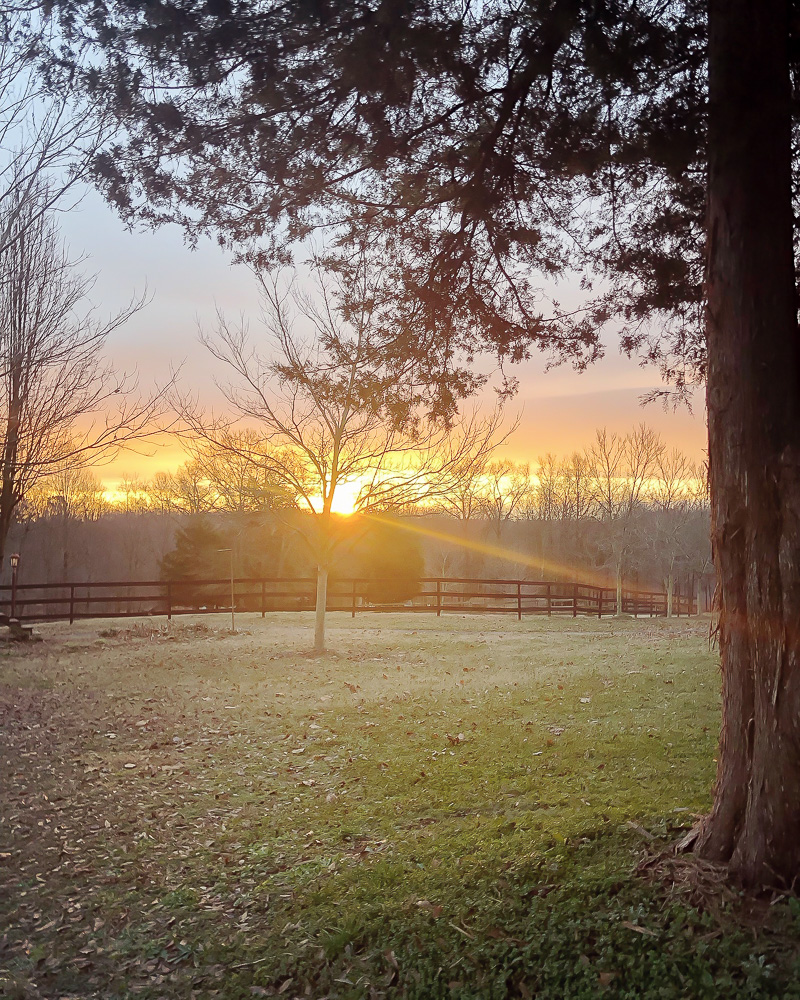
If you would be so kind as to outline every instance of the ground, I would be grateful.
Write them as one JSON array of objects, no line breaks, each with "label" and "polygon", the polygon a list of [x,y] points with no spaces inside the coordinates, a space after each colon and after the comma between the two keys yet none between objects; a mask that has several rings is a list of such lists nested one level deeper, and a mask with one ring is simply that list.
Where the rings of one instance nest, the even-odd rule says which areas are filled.
[{"label": "ground", "polygon": [[329,655],[312,658],[313,617],[290,613],[238,617],[235,635],[224,616],[41,625],[42,643],[0,647],[0,862],[0,991],[14,997],[348,997],[541,998],[800,997],[798,901],[778,898],[756,904],[719,889],[725,873],[692,869],[669,853],[677,838],[709,805],[719,721],[719,678],[707,620],[514,619],[489,616],[329,615]]}]

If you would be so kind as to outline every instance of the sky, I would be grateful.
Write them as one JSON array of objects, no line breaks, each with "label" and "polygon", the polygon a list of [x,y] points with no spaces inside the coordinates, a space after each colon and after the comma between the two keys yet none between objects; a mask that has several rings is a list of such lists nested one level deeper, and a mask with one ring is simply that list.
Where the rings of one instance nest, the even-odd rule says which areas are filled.
[{"label": "sky", "polygon": [[[207,240],[194,250],[186,246],[179,228],[171,225],[155,231],[129,232],[97,193],[89,192],[79,206],[61,215],[61,227],[74,254],[87,253],[84,270],[97,276],[91,298],[102,313],[115,312],[135,294],[147,291],[149,303],[108,340],[107,355],[120,370],[137,370],[142,390],[169,378],[171,368],[181,365],[181,384],[207,399],[215,399],[213,374],[224,375],[198,342],[198,327],[212,328],[218,307],[231,319],[249,316],[254,333],[258,328],[258,298],[252,276],[245,268],[231,266],[229,255]],[[561,456],[589,445],[598,427],[623,434],[642,421],[659,432],[669,447],[678,447],[696,461],[702,458],[707,444],[702,392],[697,391],[692,413],[684,408],[666,411],[657,403],[642,408],[639,397],[660,383],[657,372],[621,355],[611,339],[604,358],[581,374],[564,365],[546,372],[544,358],[536,357],[512,370],[520,385],[517,397],[508,405],[509,413],[521,414],[519,427],[503,450],[502,457],[531,462],[550,452]],[[146,479],[161,470],[173,470],[185,459],[179,444],[168,440],[156,447],[138,446],[137,452],[124,452],[95,471],[109,490],[124,476],[137,475]]]}]

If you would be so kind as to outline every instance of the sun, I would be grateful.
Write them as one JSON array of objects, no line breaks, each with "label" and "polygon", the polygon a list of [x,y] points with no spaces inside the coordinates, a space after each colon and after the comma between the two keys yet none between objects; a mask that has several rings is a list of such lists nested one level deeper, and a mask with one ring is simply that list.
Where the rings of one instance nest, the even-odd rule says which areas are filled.
[{"label": "sun", "polygon": [[337,485],[332,506],[332,512],[344,516],[351,516],[356,513],[359,494],[361,486],[357,481],[352,481],[338,484]]}]

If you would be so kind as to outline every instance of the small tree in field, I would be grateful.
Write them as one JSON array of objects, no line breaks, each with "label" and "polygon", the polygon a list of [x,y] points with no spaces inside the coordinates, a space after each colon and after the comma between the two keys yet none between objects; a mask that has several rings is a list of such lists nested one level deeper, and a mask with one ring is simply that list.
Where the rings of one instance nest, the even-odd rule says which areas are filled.
[{"label": "small tree in field", "polygon": [[[378,306],[372,295],[372,274],[364,259],[347,283],[321,284],[318,302],[280,285],[277,279],[259,277],[264,309],[263,319],[272,353],[263,356],[253,345],[246,325],[230,326],[221,315],[215,333],[201,337],[211,354],[233,371],[234,380],[222,387],[235,416],[210,418],[188,399],[178,404],[191,432],[198,438],[247,459],[255,470],[267,471],[308,515],[311,527],[306,536],[317,564],[315,652],[324,651],[328,577],[337,547],[352,533],[337,515],[338,500],[346,493],[349,513],[394,512],[447,493],[485,459],[500,440],[501,410],[482,420],[474,412],[450,425],[428,421],[422,415],[412,367],[398,368],[387,364],[385,351],[376,347]],[[237,436],[232,425],[243,418],[258,425],[260,435]],[[297,330],[298,316],[309,326],[305,335]]]}]

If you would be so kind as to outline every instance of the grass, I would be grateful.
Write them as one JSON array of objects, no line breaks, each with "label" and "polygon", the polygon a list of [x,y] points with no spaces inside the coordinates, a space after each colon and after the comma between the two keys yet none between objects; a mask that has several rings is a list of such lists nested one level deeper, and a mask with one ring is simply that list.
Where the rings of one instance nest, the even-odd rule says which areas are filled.
[{"label": "grass", "polygon": [[667,860],[636,868],[668,847],[708,806],[718,728],[718,675],[705,621],[500,620],[494,617],[331,616],[329,656],[309,659],[310,616],[242,617],[240,635],[229,634],[221,617],[162,624],[99,623],[42,627],[43,644],[0,649],[3,757],[1,850],[8,873],[0,897],[0,986],[16,997],[252,997],[565,998],[800,997],[797,900],[763,906],[719,890],[717,878]]}]

